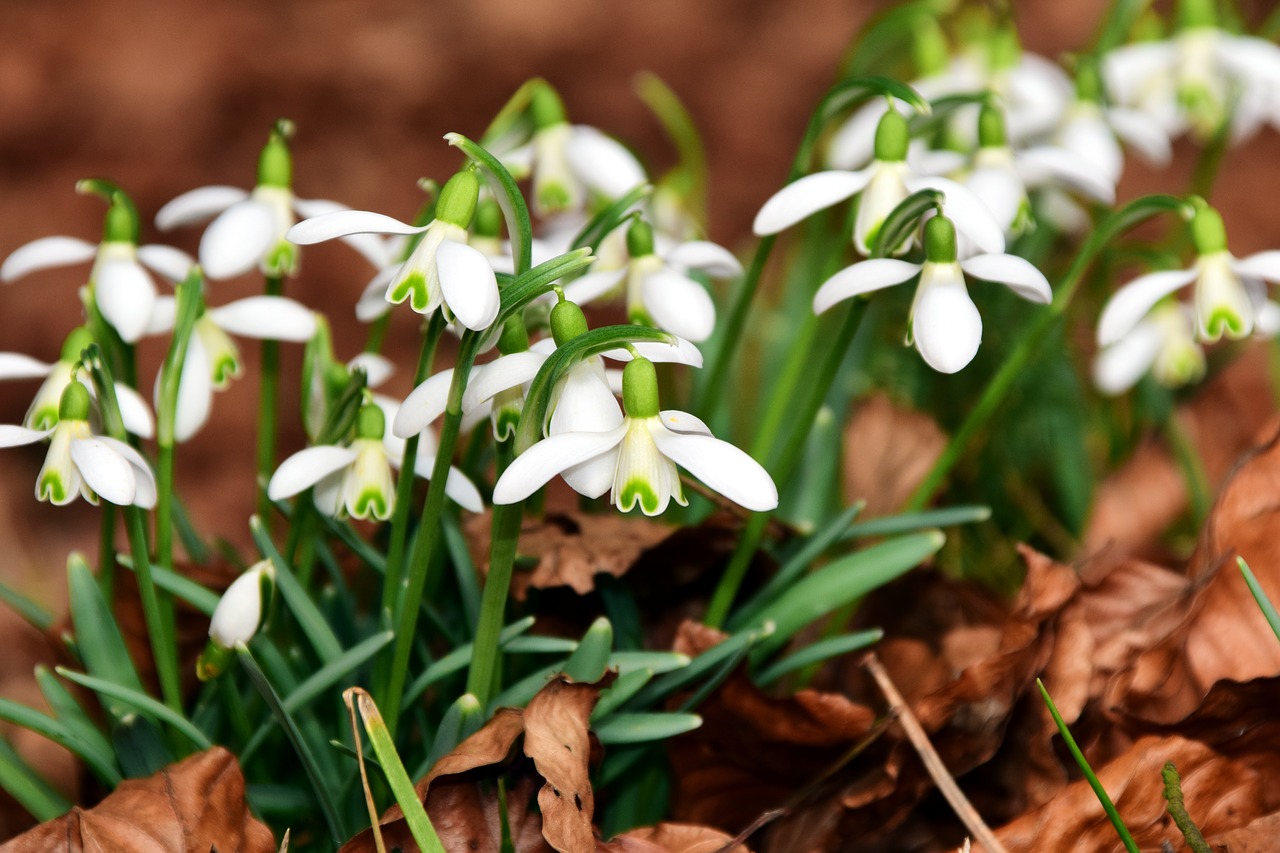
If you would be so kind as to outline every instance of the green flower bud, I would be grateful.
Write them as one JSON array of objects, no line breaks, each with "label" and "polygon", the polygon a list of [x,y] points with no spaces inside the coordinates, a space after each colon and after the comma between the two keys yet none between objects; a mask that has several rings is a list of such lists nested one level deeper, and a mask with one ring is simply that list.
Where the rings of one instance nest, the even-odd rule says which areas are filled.
[{"label": "green flower bud", "polygon": [[927,261],[931,263],[955,263],[957,258],[956,232],[953,224],[946,216],[938,215],[927,220],[924,229],[924,246]]},{"label": "green flower bud", "polygon": [[442,189],[436,207],[436,219],[465,229],[469,227],[475,215],[478,204],[480,185],[478,176],[473,168],[465,168],[452,176]]},{"label": "green flower bud", "polygon": [[623,377],[623,407],[628,417],[638,419],[658,416],[660,410],[657,378],[654,366],[647,358],[637,357],[624,366]]},{"label": "green flower bud", "polygon": [[528,350],[529,346],[528,334],[522,317],[518,311],[505,321],[497,345],[500,352],[505,355]]},{"label": "green flower bud", "polygon": [[84,421],[88,420],[91,402],[91,397],[87,388],[78,381],[73,381],[66,386],[62,393],[59,406],[59,420],[64,421]]}]

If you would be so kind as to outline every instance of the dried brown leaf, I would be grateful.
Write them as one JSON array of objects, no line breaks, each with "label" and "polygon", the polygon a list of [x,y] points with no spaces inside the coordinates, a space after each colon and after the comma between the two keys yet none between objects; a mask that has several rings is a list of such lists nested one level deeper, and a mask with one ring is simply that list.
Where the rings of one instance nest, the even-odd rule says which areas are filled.
[{"label": "dried brown leaf", "polygon": [[224,853],[277,853],[271,830],[250,815],[245,799],[245,780],[233,755],[224,748],[214,747],[170,766],[145,779],[129,779],[120,784],[113,793],[92,809],[73,808],[68,814],[40,826],[0,847],[6,853],[46,853],[50,851],[117,850],[138,853],[205,853],[215,847]]},{"label": "dried brown leaf", "polygon": [[622,834],[597,848],[602,853],[656,853],[661,850],[667,853],[750,853],[742,843],[725,848],[734,839],[720,831],[709,827],[691,824],[664,822],[652,827],[639,828]]},{"label": "dried brown leaf", "polygon": [[844,493],[847,503],[866,500],[865,514],[869,516],[883,515],[897,510],[923,480],[947,443],[947,437],[930,417],[920,412],[898,406],[885,393],[877,393],[858,403],[856,411],[845,427],[843,438],[844,456]]},{"label": "dried brown leaf", "polygon": [[573,684],[562,676],[551,681],[530,702],[524,713],[524,753],[532,760],[545,783],[538,795],[538,803],[543,815],[543,835],[551,846],[562,853],[590,853],[594,848],[592,824],[594,797],[589,778],[590,753],[589,718],[598,697],[598,687],[587,684]]}]

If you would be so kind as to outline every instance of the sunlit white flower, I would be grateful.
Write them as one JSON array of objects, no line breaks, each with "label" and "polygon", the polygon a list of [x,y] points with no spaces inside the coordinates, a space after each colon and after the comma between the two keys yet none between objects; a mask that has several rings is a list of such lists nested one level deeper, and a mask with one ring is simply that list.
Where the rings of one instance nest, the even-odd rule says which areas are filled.
[{"label": "sunlit white flower", "polygon": [[945,216],[934,216],[925,225],[925,263],[917,264],[890,258],[866,260],[840,271],[821,285],[813,299],[814,312],[821,314],[840,301],[919,278],[909,321],[908,343],[912,342],[928,364],[942,373],[954,373],[966,366],[976,354],[982,337],[982,319],[967,292],[966,277],[1003,283],[1021,298],[1047,305],[1052,299],[1051,289],[1043,274],[1025,259],[1006,254],[984,254],[957,261],[955,228]]},{"label": "sunlit white flower", "polygon": [[91,402],[88,390],[80,383],[70,383],[63,392],[58,421],[51,429],[38,430],[16,425],[0,425],[0,447],[22,446],[49,438],[50,445],[35,487],[35,495],[40,500],[63,506],[80,496],[97,505],[99,497],[117,505],[135,505],[150,509],[156,504],[156,484],[149,466],[139,453],[128,445],[109,437],[94,435],[88,420]]},{"label": "sunlit white flower", "polygon": [[[189,191],[168,202],[157,212],[156,225],[162,230],[213,220],[202,236],[199,249],[199,260],[206,277],[213,279],[231,278],[247,272],[256,266],[268,277],[293,276],[298,270],[297,248],[284,237],[297,217],[313,217],[345,210],[344,206],[332,201],[300,199],[292,191],[292,158],[286,141],[292,126],[282,122],[274,130],[259,159],[257,184],[251,192],[229,186],[208,186]],[[376,267],[385,266],[388,250],[382,241],[363,235],[341,235]]]},{"label": "sunlit white flower", "polygon": [[647,516],[662,514],[672,500],[686,506],[677,466],[683,467],[711,488],[752,511],[769,511],[777,507],[777,490],[767,471],[748,455],[729,443],[716,439],[698,418],[679,411],[659,411],[656,380],[652,363],[640,357],[628,363],[624,371],[624,406],[627,414],[618,426],[606,431],[577,431],[558,434],[540,441],[516,457],[494,486],[494,504],[511,504],[525,499],[556,475],[587,463],[612,475],[589,484],[569,484],[592,499],[610,491],[611,502],[626,513],[638,505]]},{"label": "sunlit white flower", "polygon": [[1280,251],[1267,251],[1238,260],[1227,249],[1225,228],[1220,215],[1212,207],[1204,206],[1196,211],[1190,224],[1198,259],[1190,269],[1160,271],[1141,276],[1119,289],[1107,303],[1099,319],[1097,338],[1100,346],[1110,346],[1128,335],[1158,302],[1181,288],[1194,283],[1193,303],[1198,336],[1204,342],[1213,342],[1224,336],[1233,339],[1245,338],[1254,332],[1259,312],[1266,302],[1263,281],[1280,282]]},{"label": "sunlit white flower", "polygon": [[1195,314],[1188,306],[1173,300],[1165,300],[1153,309],[1124,335],[1101,350],[1094,361],[1092,374],[1095,385],[1106,395],[1119,395],[1130,389],[1149,371],[1158,383],[1166,387],[1175,388],[1198,381],[1204,375],[1206,367],[1204,351],[1196,339]]},{"label": "sunlit white flower", "polygon": [[[128,344],[136,342],[144,332],[157,296],[157,289],[149,270],[173,282],[181,280],[190,266],[191,259],[179,250],[163,245],[137,245],[138,224],[132,203],[123,192],[111,192],[102,242],[97,244],[66,236],[40,238],[17,249],[0,266],[0,281],[10,282],[39,270],[94,261],[88,279],[90,296],[104,318]],[[98,182],[81,182],[81,191],[97,191]],[[84,189],[85,184],[94,184],[95,190]]]}]

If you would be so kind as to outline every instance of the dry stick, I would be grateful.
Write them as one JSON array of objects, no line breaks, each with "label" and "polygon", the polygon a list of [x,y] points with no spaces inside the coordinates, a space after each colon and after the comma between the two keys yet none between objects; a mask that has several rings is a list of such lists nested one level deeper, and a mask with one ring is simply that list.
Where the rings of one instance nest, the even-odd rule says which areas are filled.
[{"label": "dry stick", "polygon": [[863,665],[872,676],[889,703],[891,711],[898,717],[903,729],[940,791],[969,831],[990,853],[1008,853],[1004,847],[964,795],[928,739],[927,735],[873,652],[867,656]]}]

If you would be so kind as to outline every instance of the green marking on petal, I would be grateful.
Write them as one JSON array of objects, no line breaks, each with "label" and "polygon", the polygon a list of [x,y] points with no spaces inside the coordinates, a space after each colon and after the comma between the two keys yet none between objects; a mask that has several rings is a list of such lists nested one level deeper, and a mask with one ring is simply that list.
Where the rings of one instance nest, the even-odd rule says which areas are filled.
[{"label": "green marking on petal", "polygon": [[1216,340],[1224,335],[1231,339],[1239,339],[1247,336],[1248,332],[1244,318],[1236,312],[1225,306],[1218,306],[1212,310],[1205,323],[1205,329],[1209,340]]},{"label": "green marking on petal", "polygon": [[390,496],[377,489],[365,489],[359,495],[354,506],[348,508],[353,517],[366,520],[372,517],[378,520],[386,520],[390,518],[392,501]]},{"label": "green marking on petal", "polygon": [[656,515],[662,502],[648,481],[641,478],[636,477],[629,480],[615,500],[621,512],[630,512],[638,502],[646,515]]},{"label": "green marking on petal", "polygon": [[65,503],[69,500],[67,487],[59,473],[55,471],[48,471],[40,478],[37,488],[37,496],[39,500],[59,504]]},{"label": "green marking on petal", "polygon": [[502,441],[511,439],[515,434],[520,417],[522,407],[518,405],[511,405],[503,407],[497,411],[493,423],[495,440]]},{"label": "green marking on petal", "polygon": [[58,422],[58,406],[46,405],[33,410],[28,416],[26,426],[31,429],[40,430],[52,429]]},{"label": "green marking on petal", "polygon": [[211,366],[211,381],[217,389],[225,389],[229,384],[230,380],[241,375],[241,365],[234,354],[223,354],[218,356]]},{"label": "green marking on petal", "polygon": [[402,303],[408,298],[413,309],[419,313],[424,313],[428,310],[429,300],[429,295],[425,276],[417,270],[411,272],[399,281],[387,294],[387,300],[396,304]]},{"label": "green marking on petal", "polygon": [[298,249],[294,244],[281,240],[268,253],[264,262],[267,276],[290,276],[296,274],[298,267]]}]

